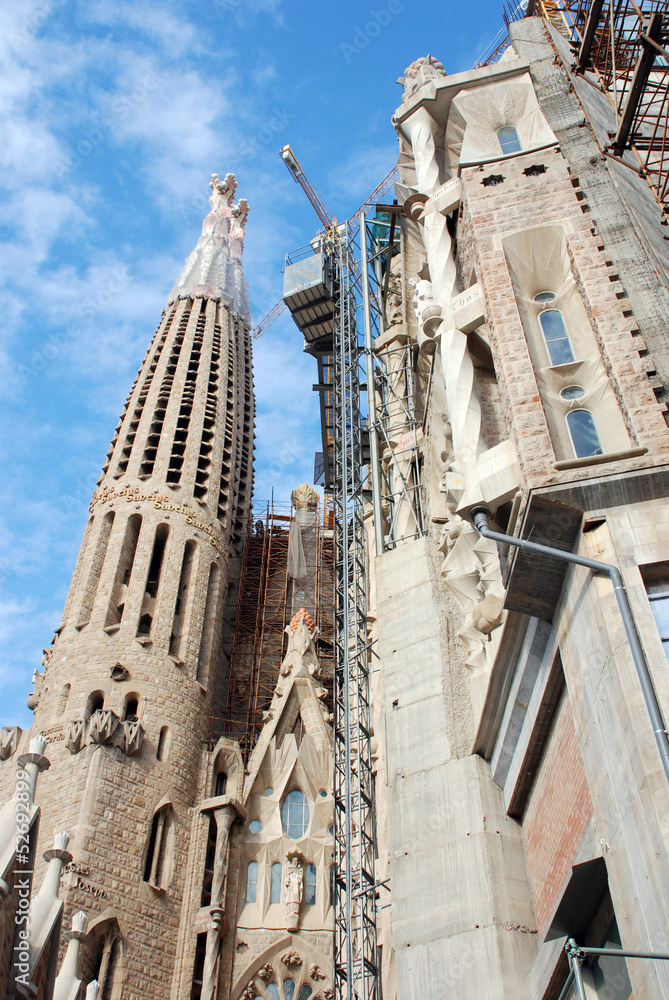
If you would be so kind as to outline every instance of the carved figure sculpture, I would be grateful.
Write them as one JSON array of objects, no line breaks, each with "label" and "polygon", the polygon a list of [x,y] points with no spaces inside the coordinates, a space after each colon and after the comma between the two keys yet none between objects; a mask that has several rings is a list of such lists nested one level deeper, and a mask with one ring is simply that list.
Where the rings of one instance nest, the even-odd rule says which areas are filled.
[{"label": "carved figure sculpture", "polygon": [[286,912],[286,924],[287,930],[294,932],[299,929],[299,912],[304,892],[304,874],[302,865],[298,854],[291,854],[287,856],[289,863],[285,872],[284,881]]}]

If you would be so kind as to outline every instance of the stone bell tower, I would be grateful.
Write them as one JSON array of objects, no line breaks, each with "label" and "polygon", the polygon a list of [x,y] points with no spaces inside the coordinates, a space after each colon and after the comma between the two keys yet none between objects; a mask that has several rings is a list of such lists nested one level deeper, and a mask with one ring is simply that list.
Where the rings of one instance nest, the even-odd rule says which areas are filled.
[{"label": "stone bell tower", "polygon": [[[68,831],[70,859],[60,886],[65,928],[80,910],[88,914],[88,930],[79,965],[83,989],[97,978],[103,1000],[169,996],[173,973],[188,848],[188,830],[201,754],[224,696],[229,665],[220,639],[249,515],[252,486],[253,406],[248,296],[241,261],[248,202],[233,203],[236,181],[230,173],[222,180],[212,176],[210,205],[201,236],[176,283],[120,418],[96,489],[62,619],[31,698],[36,713],[32,734],[44,733],[49,770],[40,780],[35,801],[41,810],[40,855],[55,831]],[[27,751],[29,734],[16,733],[0,763],[0,798],[11,799],[18,755]],[[35,892],[43,877],[39,862],[35,868]]]}]

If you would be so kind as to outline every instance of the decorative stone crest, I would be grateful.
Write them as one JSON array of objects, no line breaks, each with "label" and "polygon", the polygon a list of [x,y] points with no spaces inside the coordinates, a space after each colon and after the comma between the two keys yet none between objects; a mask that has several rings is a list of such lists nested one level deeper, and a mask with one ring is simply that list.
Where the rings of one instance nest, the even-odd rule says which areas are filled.
[{"label": "decorative stone crest", "polygon": [[243,1000],[255,1000],[255,998],[258,994],[254,981],[250,981],[245,988],[242,994]]},{"label": "decorative stone crest", "polygon": [[259,970],[257,974],[260,979],[267,983],[276,977],[272,965],[268,962]]},{"label": "decorative stone crest", "polygon": [[290,951],[281,956],[281,962],[289,969],[295,969],[303,964],[303,959],[295,949],[291,949]]},{"label": "decorative stone crest", "polygon": [[117,682],[120,682],[128,680],[130,676],[129,670],[125,666],[120,663],[116,663],[110,670],[111,679]]},{"label": "decorative stone crest", "polygon": [[99,744],[106,744],[111,742],[113,738],[119,723],[118,717],[113,711],[106,709],[98,709],[90,716],[90,737],[92,742]]},{"label": "decorative stone crest", "polygon": [[72,720],[67,723],[65,737],[65,745],[71,753],[78,753],[82,748],[84,740],[85,730],[85,723],[83,719]]},{"label": "decorative stone crest", "polygon": [[310,977],[314,980],[322,980],[326,978],[325,975],[317,964],[312,964],[310,968],[309,973]]}]

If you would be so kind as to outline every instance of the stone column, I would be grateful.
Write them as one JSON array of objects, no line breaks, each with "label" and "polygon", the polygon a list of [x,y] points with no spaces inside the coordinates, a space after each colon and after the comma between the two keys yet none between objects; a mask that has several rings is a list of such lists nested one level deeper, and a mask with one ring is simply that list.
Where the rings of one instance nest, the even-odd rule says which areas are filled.
[{"label": "stone column", "polygon": [[203,973],[201,1000],[215,1000],[216,990],[217,969],[221,937],[224,930],[222,920],[224,913],[224,893],[228,862],[229,831],[236,817],[245,818],[246,813],[237,801],[226,796],[218,799],[221,804],[207,810],[213,812],[217,828],[215,853],[211,895],[210,913],[212,924],[207,932],[206,949]]}]

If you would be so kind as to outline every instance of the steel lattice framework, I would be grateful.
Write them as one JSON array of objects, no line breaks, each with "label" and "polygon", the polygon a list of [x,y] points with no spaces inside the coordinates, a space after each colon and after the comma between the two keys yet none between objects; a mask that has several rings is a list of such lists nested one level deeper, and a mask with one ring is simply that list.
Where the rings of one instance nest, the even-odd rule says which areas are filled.
[{"label": "steel lattice framework", "polygon": [[360,405],[360,367],[361,351],[356,323],[354,283],[359,272],[354,263],[349,242],[341,237],[334,246],[336,292],[333,339],[334,465],[333,501],[334,511],[335,659],[334,717],[335,875],[335,917],[334,946],[335,997],[340,1000],[378,1000],[378,971],[377,967],[374,802],[371,748],[371,713],[363,513],[362,440]]}]

